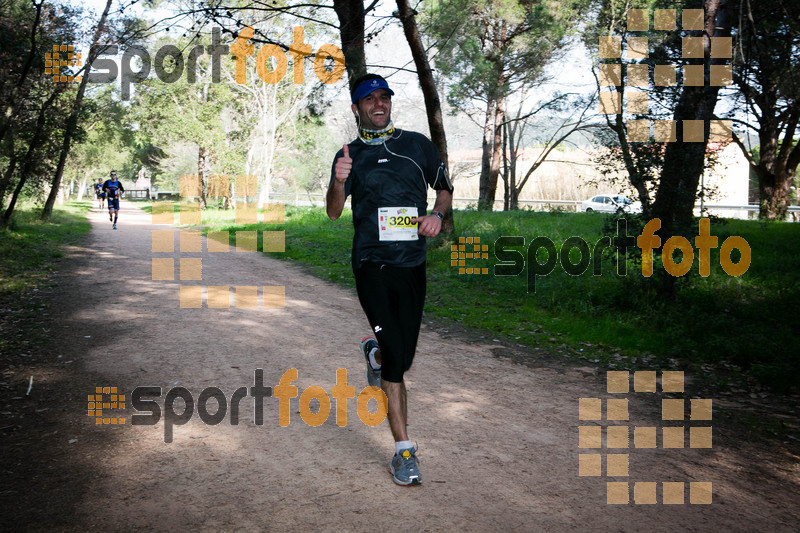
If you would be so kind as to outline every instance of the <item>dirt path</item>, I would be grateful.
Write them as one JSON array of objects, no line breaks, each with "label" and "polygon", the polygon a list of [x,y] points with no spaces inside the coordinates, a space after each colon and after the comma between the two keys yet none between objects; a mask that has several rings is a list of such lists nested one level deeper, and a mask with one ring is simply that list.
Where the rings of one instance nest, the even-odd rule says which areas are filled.
[{"label": "dirt path", "polygon": [[[64,314],[52,324],[53,344],[43,356],[49,361],[36,374],[31,397],[55,406],[32,412],[11,437],[4,472],[11,475],[2,502],[11,528],[164,531],[168,530],[383,531],[795,531],[800,517],[800,470],[796,457],[779,448],[763,449],[742,441],[723,427],[714,427],[713,449],[690,449],[688,429],[685,449],[634,449],[632,428],[630,449],[578,449],[578,426],[660,426],[660,394],[608,395],[604,375],[547,362],[524,365],[496,356],[498,345],[490,339],[468,339],[423,328],[415,364],[409,375],[410,436],[419,443],[423,486],[410,488],[395,487],[387,470],[393,444],[386,424],[369,428],[357,417],[355,400],[348,400],[347,427],[335,425],[335,402],[326,423],[314,428],[302,422],[296,397],[291,402],[289,427],[279,427],[277,398],[265,398],[263,426],[254,424],[252,397],[241,400],[239,425],[230,425],[230,412],[219,425],[205,425],[196,413],[187,424],[174,427],[174,441],[164,443],[164,418],[155,426],[130,426],[130,393],[136,386],[187,387],[196,401],[204,388],[216,386],[229,398],[238,387],[252,387],[255,369],[263,369],[264,385],[274,387],[288,369],[297,368],[299,392],[315,384],[330,394],[340,367],[357,393],[366,385],[357,341],[370,331],[353,292],[311,277],[293,265],[250,253],[205,253],[179,253],[176,229],[174,254],[151,252],[152,231],[174,229],[151,224],[150,216],[125,202],[117,232],[99,210],[91,214],[93,229],[84,248],[73,248],[58,277],[57,307]],[[180,309],[177,288],[181,285],[285,286],[285,308]],[[127,395],[126,426],[96,426],[86,414],[87,398],[95,386],[116,386]],[[629,453],[629,477],[579,477],[579,453]],[[580,398],[630,398],[630,422],[580,421],[578,406]],[[187,257],[202,258],[202,281],[152,281],[152,257],[174,258]],[[686,482],[684,505],[663,505],[660,482]],[[629,482],[631,504],[606,504],[606,481]],[[634,504],[633,482],[657,482],[656,505]],[[713,504],[690,504],[689,482],[713,482]],[[663,425],[708,426],[715,422],[685,421]]]}]

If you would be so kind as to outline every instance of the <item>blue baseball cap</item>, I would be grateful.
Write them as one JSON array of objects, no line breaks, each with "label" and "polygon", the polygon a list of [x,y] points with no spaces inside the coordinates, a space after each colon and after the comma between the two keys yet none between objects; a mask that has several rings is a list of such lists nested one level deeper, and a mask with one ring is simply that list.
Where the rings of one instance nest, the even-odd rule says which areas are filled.
[{"label": "blue baseball cap", "polygon": [[359,100],[367,96],[376,90],[383,89],[393,96],[394,92],[390,89],[386,80],[379,76],[375,75],[371,75],[369,78],[359,83],[353,92],[351,98],[352,103],[355,104]]}]

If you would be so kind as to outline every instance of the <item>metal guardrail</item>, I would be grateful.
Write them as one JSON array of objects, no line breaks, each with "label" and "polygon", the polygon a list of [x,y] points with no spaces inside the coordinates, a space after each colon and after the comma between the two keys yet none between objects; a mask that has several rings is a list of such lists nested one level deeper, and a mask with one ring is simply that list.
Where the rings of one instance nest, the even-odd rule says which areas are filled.
[{"label": "metal guardrail", "polygon": [[149,199],[150,197],[149,193],[149,189],[130,189],[125,191],[125,196],[129,199]]},{"label": "metal guardrail", "polygon": [[[702,206],[702,210],[715,209],[732,209],[736,210],[759,211],[760,206],[755,204],[741,205],[708,204]],[[800,206],[788,206],[788,213],[800,213]],[[701,209],[701,205],[696,204],[694,209]]]}]

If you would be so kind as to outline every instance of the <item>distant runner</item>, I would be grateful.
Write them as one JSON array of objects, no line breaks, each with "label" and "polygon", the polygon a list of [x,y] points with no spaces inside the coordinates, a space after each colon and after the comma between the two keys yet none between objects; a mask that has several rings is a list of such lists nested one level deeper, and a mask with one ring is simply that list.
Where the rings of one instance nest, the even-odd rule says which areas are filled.
[{"label": "distant runner", "polygon": [[98,200],[98,205],[100,209],[104,209],[106,194],[103,188],[103,182],[102,178],[98,178],[98,183],[94,184],[95,193]]},{"label": "distant runner", "polygon": [[122,193],[124,193],[124,188],[120,182],[117,179],[116,171],[111,171],[109,180],[106,180],[103,184],[103,189],[107,194],[109,214],[109,218],[113,223],[113,229],[117,229],[117,224],[119,209],[119,199]]}]

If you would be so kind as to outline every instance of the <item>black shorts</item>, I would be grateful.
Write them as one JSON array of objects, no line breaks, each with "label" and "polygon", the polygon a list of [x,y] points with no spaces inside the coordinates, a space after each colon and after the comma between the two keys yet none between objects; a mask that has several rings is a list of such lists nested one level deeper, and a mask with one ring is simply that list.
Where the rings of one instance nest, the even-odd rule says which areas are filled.
[{"label": "black shorts", "polygon": [[381,351],[381,379],[399,384],[403,379],[403,374],[411,367],[415,353],[420,329],[426,291],[426,268],[425,263],[415,267],[402,267],[366,262],[354,272],[359,300],[376,337]]}]

